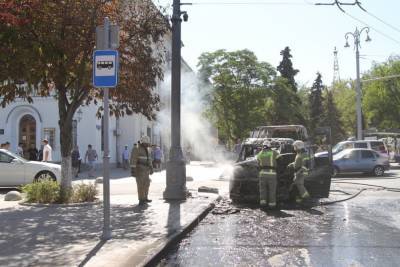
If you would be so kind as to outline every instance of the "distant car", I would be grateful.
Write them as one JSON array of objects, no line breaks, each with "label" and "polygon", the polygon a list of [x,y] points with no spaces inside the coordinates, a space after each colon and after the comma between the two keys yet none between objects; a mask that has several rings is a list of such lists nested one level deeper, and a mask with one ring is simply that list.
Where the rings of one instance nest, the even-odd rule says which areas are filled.
[{"label": "distant car", "polygon": [[[375,151],[381,154],[382,156],[389,157],[388,149],[387,148],[384,142],[379,140],[360,140],[356,141],[346,141],[340,142],[333,147],[332,150],[332,155],[335,155],[340,152],[346,149],[357,148],[361,148],[370,149]],[[328,154],[325,150],[324,152],[320,152],[315,154],[315,157],[326,157],[329,155]]]},{"label": "distant car", "polygon": [[0,187],[14,187],[31,183],[38,180],[45,179],[51,179],[55,181],[61,181],[61,166],[57,164],[49,163],[45,162],[29,161],[7,150],[0,149]]},{"label": "distant car", "polygon": [[388,157],[383,156],[375,151],[370,149],[346,149],[333,156],[333,161],[334,177],[339,173],[349,173],[354,172],[371,173],[377,176],[383,176],[385,171],[390,169],[390,165]]}]

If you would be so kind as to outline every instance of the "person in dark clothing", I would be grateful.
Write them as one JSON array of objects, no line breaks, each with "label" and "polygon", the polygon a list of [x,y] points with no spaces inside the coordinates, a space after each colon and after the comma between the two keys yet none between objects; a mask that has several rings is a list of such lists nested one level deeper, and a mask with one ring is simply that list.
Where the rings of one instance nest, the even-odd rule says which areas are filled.
[{"label": "person in dark clothing", "polygon": [[72,172],[74,177],[77,178],[78,178],[79,167],[80,155],[78,146],[75,146],[71,154],[71,158]]},{"label": "person in dark clothing", "polygon": [[32,161],[36,161],[38,160],[38,156],[39,152],[33,143],[30,148],[28,150],[29,160]]}]

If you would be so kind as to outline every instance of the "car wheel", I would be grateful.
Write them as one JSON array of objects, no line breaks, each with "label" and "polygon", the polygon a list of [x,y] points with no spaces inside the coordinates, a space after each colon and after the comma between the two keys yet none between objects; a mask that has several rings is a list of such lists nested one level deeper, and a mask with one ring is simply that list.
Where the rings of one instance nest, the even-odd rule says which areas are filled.
[{"label": "car wheel", "polygon": [[35,175],[34,182],[37,182],[43,180],[50,179],[54,181],[56,181],[56,179],[55,175],[51,172],[47,171],[41,171],[43,172],[39,172],[36,176]]},{"label": "car wheel", "polygon": [[336,177],[339,173],[339,168],[335,166],[334,165],[332,172],[332,177]]},{"label": "car wheel", "polygon": [[383,176],[384,174],[384,168],[381,166],[376,166],[373,171],[374,175],[377,176]]}]

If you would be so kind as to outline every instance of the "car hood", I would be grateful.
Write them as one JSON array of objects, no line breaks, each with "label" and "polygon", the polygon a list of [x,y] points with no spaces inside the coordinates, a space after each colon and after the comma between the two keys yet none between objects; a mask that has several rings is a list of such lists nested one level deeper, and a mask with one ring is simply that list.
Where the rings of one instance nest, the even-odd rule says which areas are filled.
[{"label": "car hood", "polygon": [[328,152],[326,151],[321,152],[315,153],[314,157],[318,157],[316,158],[321,157],[328,157]]},{"label": "car hood", "polygon": [[58,164],[50,163],[46,162],[30,161],[29,160],[28,164],[37,166],[46,167],[50,169],[57,169],[61,171],[61,166]]},{"label": "car hood", "polygon": [[254,157],[250,157],[243,161],[238,162],[233,166],[252,166],[250,165],[258,166],[258,163],[256,158]]}]

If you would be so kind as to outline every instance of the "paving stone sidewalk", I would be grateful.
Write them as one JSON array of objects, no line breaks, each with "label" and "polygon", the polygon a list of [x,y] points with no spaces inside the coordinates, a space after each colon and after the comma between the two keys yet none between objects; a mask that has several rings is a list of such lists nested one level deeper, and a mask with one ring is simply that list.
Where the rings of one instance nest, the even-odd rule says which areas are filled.
[{"label": "paving stone sidewalk", "polygon": [[103,210],[102,204],[70,207],[60,206],[36,207],[7,203],[0,198],[0,266],[134,266],[140,266],[154,254],[173,236],[182,231],[212,204],[218,198],[218,194],[198,193],[194,190],[200,185],[226,187],[227,182],[217,180],[188,183],[188,187],[194,195],[183,202],[167,202],[162,199],[162,193],[165,188],[165,173],[160,173],[154,177],[150,191],[150,196],[154,201],[147,206],[138,206],[134,178],[124,177],[119,169],[111,182],[111,217],[113,238],[107,242],[101,241]]}]

